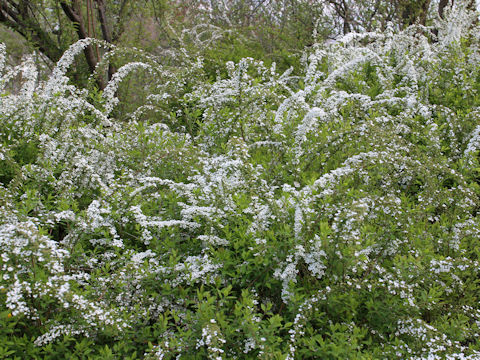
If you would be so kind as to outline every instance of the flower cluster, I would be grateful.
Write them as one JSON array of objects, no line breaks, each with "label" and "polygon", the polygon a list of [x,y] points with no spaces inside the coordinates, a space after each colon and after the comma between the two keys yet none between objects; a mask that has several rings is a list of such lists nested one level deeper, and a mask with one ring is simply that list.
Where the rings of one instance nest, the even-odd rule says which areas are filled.
[{"label": "flower cluster", "polygon": [[[413,26],[401,32],[351,34],[328,44],[314,44],[302,57],[304,67],[279,74],[274,66],[249,58],[226,64],[227,73],[214,81],[204,77],[202,59],[185,58],[189,66],[162,65],[153,57],[137,58],[120,68],[101,95],[71,85],[66,74],[73,58],[94,40],[82,40],[66,52],[46,81],[41,81],[32,58],[13,68],[5,66],[5,47],[0,44],[0,294],[2,304],[0,338],[29,336],[40,350],[80,348],[87,342],[99,356],[110,346],[123,358],[140,351],[148,359],[193,358],[398,358],[479,358],[480,314],[478,299],[480,208],[479,164],[480,128],[478,124],[480,83],[478,26],[463,4],[453,6],[448,19],[437,24],[439,38],[432,42],[430,28]],[[139,105],[127,97],[122,84],[134,70],[147,76],[149,93]],[[216,28],[197,28],[183,38],[209,42],[220,36]],[[23,81],[18,91],[7,91],[9,84],[20,73]]]}]

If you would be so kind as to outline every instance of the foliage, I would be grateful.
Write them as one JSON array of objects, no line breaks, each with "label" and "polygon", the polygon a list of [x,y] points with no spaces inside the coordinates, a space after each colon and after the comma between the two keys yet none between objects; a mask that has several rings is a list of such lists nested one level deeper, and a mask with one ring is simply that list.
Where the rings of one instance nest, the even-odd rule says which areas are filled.
[{"label": "foliage", "polygon": [[[304,68],[279,73],[274,66],[251,58],[225,63],[225,71],[212,81],[204,61],[185,55],[182,66],[164,66],[152,56],[141,55],[118,69],[102,93],[80,89],[68,83],[67,68],[92,40],[82,40],[67,50],[47,80],[40,81],[32,58],[14,67],[5,64],[5,47],[0,44],[0,144],[0,300],[0,358],[205,359],[338,359],[474,359],[480,356],[479,262],[480,128],[478,121],[480,79],[478,26],[472,24],[474,17],[460,3],[439,26],[438,41],[430,44],[426,28],[413,26],[401,31],[351,33],[335,42],[314,44],[303,56]],[[150,93],[138,109],[130,109],[129,98],[119,98],[121,80],[143,73]],[[23,84],[18,91],[6,91],[19,73]]]}]

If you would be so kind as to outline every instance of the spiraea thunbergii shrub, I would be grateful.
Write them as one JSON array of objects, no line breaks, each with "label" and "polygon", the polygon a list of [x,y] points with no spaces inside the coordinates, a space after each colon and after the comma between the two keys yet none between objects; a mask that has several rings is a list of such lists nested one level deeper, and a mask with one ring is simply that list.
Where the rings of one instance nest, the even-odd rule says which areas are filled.
[{"label": "spiraea thunbergii shrub", "polygon": [[[12,69],[4,66],[5,47],[1,47],[0,147],[0,299],[0,356],[5,358],[292,359],[476,359],[480,357],[480,252],[479,193],[480,101],[479,32],[474,16],[459,5],[453,8],[447,21],[438,24],[437,40],[428,28],[411,27],[402,32],[351,34],[331,44],[316,44],[304,53],[304,75],[281,74],[254,58],[227,64],[228,75],[212,83],[203,80],[202,59],[188,60],[188,66],[164,68],[153,59],[137,60],[121,68],[101,95],[70,86],[65,74],[74,57],[89,40],[81,41],[68,50],[47,81],[39,81],[31,59]],[[142,72],[150,79],[151,93],[133,113],[120,113],[119,84],[131,71]],[[22,88],[11,92],[9,84],[21,74]]]}]

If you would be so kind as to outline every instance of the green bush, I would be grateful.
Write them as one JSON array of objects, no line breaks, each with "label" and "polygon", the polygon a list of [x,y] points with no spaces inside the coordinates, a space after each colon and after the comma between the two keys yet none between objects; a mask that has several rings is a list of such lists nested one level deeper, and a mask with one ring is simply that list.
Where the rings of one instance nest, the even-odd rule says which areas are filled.
[{"label": "green bush", "polygon": [[[185,58],[188,65],[159,66],[153,57],[121,67],[102,94],[72,87],[64,76],[75,55],[81,52],[86,40],[69,49],[46,82],[37,82],[35,66],[28,60],[15,69],[1,68],[3,90],[15,71],[22,71],[23,87],[18,93],[4,93],[0,99],[0,264],[3,272],[0,281],[0,357],[5,358],[137,359],[257,359],[475,359],[480,355],[479,260],[479,166],[480,128],[478,124],[478,28],[460,5],[451,14],[448,34],[441,31],[438,43],[429,43],[421,28],[411,27],[402,32],[351,34],[331,44],[316,44],[304,55],[305,67],[278,73],[274,65],[247,58],[225,64],[225,71],[214,81],[209,63]],[[151,93],[136,110],[118,87],[121,80],[138,72],[149,78]]]}]

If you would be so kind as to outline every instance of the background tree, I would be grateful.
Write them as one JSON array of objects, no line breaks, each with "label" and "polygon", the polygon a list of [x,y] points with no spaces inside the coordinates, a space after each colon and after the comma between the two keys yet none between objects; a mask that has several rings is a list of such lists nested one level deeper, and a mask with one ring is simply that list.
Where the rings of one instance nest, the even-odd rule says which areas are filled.
[{"label": "background tree", "polygon": [[[100,39],[112,44],[116,44],[125,30],[125,26],[134,10],[137,6],[134,1],[128,0],[117,1],[99,0],[89,0],[83,1],[77,0],[63,1],[41,0],[0,0],[0,23],[19,34],[49,59],[53,63],[57,62],[67,47],[79,39],[92,38]],[[85,59],[89,73],[94,73],[102,54],[98,46],[90,45],[84,49]],[[105,78],[101,75],[96,78],[100,89],[105,88]],[[110,78],[115,71],[114,67],[110,65],[107,78]]]},{"label": "background tree", "polygon": [[430,4],[431,0],[397,0],[395,5],[396,5],[397,15],[399,19],[399,23],[403,26],[408,26],[418,22],[420,25],[425,25]]},{"label": "background tree", "polygon": [[[284,70],[298,63],[303,50],[314,43],[336,38],[352,31],[358,32],[385,29],[389,22],[399,29],[415,23],[424,25],[435,16],[443,17],[447,8],[453,4],[453,0],[284,0],[273,1],[269,0],[146,0],[142,1],[120,0],[0,0],[0,24],[23,37],[26,41],[45,56],[50,64],[57,62],[67,47],[78,40],[93,37],[115,45],[134,46],[161,57],[163,64],[182,66],[182,56],[201,56],[205,59],[208,76],[215,80],[218,71],[224,71],[224,64],[231,60],[236,62],[245,57],[261,59],[267,63],[276,62],[279,70]],[[107,50],[92,45],[85,48],[83,61],[76,61],[71,77],[78,84],[85,84],[85,80],[94,72],[100,59]],[[110,64],[107,72],[97,75],[97,86],[102,90],[115,71],[115,67]],[[475,7],[475,0],[467,0],[470,7]]]}]

